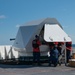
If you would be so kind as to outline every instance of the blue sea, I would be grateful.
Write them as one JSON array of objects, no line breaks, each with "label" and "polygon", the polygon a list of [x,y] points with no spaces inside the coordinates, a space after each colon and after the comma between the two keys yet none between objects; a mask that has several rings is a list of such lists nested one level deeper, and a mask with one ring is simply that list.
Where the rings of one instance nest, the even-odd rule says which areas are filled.
[{"label": "blue sea", "polygon": [[72,52],[75,53],[75,44],[72,44]]},{"label": "blue sea", "polygon": [[72,47],[75,48],[75,44],[72,44]]}]

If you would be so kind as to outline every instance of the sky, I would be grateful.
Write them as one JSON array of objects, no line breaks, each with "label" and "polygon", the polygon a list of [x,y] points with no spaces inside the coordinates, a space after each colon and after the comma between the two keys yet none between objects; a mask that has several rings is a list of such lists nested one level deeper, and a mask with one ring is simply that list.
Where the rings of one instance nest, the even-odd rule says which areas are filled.
[{"label": "sky", "polygon": [[29,21],[36,20],[49,17],[52,18],[56,18],[58,21],[62,26],[64,30],[71,38],[73,43],[75,43],[75,30],[74,32],[75,28],[75,0],[0,0],[0,45],[9,45],[14,43],[11,40],[10,42],[10,38],[15,38],[18,31],[20,25],[22,25],[27,22]]}]

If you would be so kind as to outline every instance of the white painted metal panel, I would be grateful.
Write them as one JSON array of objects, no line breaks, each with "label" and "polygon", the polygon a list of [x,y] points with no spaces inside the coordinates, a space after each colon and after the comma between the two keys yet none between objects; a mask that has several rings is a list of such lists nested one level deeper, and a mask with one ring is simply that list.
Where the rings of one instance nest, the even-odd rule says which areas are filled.
[{"label": "white painted metal panel", "polygon": [[18,32],[14,43],[13,46],[14,47],[17,49],[19,48],[20,49],[26,50],[23,48],[26,48],[26,46],[35,32],[36,32],[36,28],[38,27],[35,26],[22,26],[20,27]]},{"label": "white painted metal panel", "polygon": [[14,48],[13,49],[11,45],[1,45],[0,48],[0,60],[8,59],[17,58],[18,58],[18,51],[15,51]]},{"label": "white painted metal panel", "polygon": [[15,41],[13,45],[15,47],[20,48],[24,48],[24,45],[22,36],[21,32],[21,28],[19,28]]},{"label": "white painted metal panel", "polygon": [[45,24],[44,35],[44,40],[48,42],[67,42],[71,41],[71,39],[64,31],[58,24]]}]

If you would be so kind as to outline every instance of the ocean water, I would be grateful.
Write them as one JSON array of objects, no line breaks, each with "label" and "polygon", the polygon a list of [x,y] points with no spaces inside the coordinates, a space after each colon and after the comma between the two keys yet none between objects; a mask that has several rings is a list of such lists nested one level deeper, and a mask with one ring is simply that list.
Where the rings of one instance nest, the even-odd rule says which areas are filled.
[{"label": "ocean water", "polygon": [[72,44],[72,52],[75,53],[75,44]]},{"label": "ocean water", "polygon": [[72,47],[75,47],[75,44],[72,44]]},{"label": "ocean water", "polygon": [[75,49],[75,44],[72,44],[72,48]]}]

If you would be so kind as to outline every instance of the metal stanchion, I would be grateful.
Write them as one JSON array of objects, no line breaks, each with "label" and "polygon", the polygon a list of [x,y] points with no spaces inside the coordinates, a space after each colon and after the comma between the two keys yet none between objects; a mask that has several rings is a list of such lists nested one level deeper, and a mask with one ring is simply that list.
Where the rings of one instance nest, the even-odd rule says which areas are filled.
[{"label": "metal stanchion", "polygon": [[66,40],[64,36],[64,40],[65,44],[64,43],[65,47],[65,67],[67,65],[66,60],[67,62],[66,55]]}]

